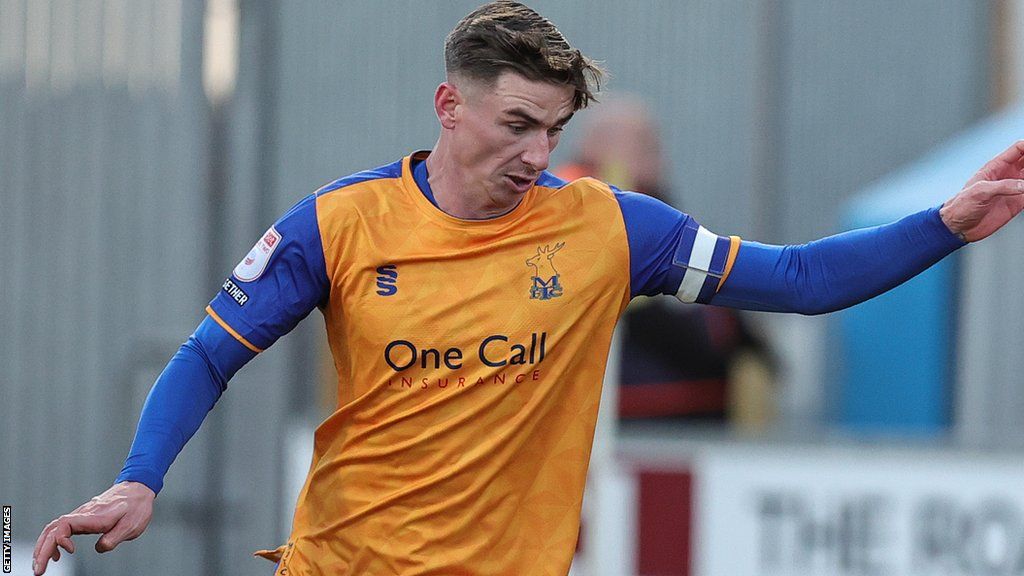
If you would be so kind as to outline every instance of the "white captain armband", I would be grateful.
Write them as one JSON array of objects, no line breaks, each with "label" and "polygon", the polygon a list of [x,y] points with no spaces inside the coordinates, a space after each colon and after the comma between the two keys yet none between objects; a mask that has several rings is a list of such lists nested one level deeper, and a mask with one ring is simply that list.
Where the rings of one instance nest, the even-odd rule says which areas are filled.
[{"label": "white captain armband", "polygon": [[686,223],[673,256],[673,265],[684,269],[684,274],[675,296],[684,303],[707,303],[717,292],[727,277],[734,261],[740,245],[740,238],[735,236],[728,237],[715,235],[691,219]]}]

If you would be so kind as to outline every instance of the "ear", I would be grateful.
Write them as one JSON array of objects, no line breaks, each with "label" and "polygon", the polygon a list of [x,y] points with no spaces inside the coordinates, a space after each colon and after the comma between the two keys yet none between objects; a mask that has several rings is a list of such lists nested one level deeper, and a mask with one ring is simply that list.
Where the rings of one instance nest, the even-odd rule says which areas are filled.
[{"label": "ear", "polygon": [[456,107],[463,102],[464,98],[458,88],[453,84],[449,82],[444,82],[437,87],[434,99],[435,112],[443,128],[450,130],[454,128],[456,121]]}]

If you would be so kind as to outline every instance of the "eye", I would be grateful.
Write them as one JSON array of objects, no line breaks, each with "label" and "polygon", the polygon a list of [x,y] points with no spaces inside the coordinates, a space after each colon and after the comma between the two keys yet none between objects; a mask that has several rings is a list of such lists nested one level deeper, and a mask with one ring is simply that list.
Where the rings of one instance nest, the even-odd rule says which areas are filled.
[{"label": "eye", "polygon": [[526,133],[527,129],[526,125],[520,124],[510,124],[509,127],[510,131],[514,134],[519,135]]},{"label": "eye", "polygon": [[548,135],[553,137],[557,135],[563,131],[564,127],[562,126],[557,126],[548,130]]}]

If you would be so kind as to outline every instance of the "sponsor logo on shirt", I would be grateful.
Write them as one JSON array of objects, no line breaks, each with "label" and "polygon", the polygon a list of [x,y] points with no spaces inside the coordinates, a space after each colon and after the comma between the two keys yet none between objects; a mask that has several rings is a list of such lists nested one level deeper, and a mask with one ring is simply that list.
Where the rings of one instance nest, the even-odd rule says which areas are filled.
[{"label": "sponsor logo on shirt", "polygon": [[[494,368],[509,365],[535,365],[543,361],[546,355],[547,332],[533,332],[528,342],[511,341],[509,336],[502,334],[493,334],[482,339],[475,353],[483,365]],[[389,342],[384,351],[384,360],[396,373],[418,366],[422,369],[440,370],[442,366],[451,370],[462,369],[464,354],[461,348],[453,347],[443,350],[431,347],[420,347],[407,340],[401,339]]]},{"label": "sponsor logo on shirt", "polygon": [[222,288],[239,306],[243,306],[248,301],[249,297],[244,290],[238,286],[229,278],[223,283]]},{"label": "sponsor logo on shirt", "polygon": [[270,258],[282,240],[281,234],[272,226],[256,243],[246,256],[233,270],[233,274],[240,282],[252,282],[259,278],[265,270]]},{"label": "sponsor logo on shirt", "polygon": [[377,289],[376,293],[381,296],[391,296],[397,293],[398,289],[397,285],[398,273],[397,269],[395,265],[382,265],[376,269],[377,277],[376,281]]},{"label": "sponsor logo on shirt", "polygon": [[565,242],[559,242],[552,249],[550,245],[538,247],[537,254],[527,259],[526,264],[534,269],[530,294],[530,299],[547,300],[561,296],[564,290],[560,282],[560,277],[554,266],[553,260],[555,253],[565,246]]},{"label": "sponsor logo on shirt", "polygon": [[436,347],[419,345],[408,340],[400,339],[389,342],[384,350],[384,361],[396,374],[386,380],[388,387],[395,390],[456,390],[470,387],[485,386],[515,385],[544,379],[541,365],[547,354],[548,332],[533,332],[527,337],[514,338],[504,334],[493,334],[482,338],[469,354],[474,354],[481,364],[487,367],[486,371],[463,371],[466,352],[457,347]]}]

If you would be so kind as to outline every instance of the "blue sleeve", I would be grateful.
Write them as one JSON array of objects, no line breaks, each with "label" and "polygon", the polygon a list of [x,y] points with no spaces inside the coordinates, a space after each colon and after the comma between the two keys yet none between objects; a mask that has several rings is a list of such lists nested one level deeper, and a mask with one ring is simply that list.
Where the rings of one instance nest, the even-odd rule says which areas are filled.
[{"label": "blue sleeve", "polygon": [[255,356],[254,352],[245,347],[208,316],[206,317],[193,334],[180,348],[161,374],[152,388],[143,407],[133,444],[121,471],[115,482],[130,481],[141,482],[157,493],[162,489],[164,476],[178,453],[198,429],[204,418],[226,388],[226,384],[236,371]]},{"label": "blue sleeve", "polygon": [[276,340],[291,330],[316,307],[326,304],[329,286],[316,211],[316,194],[305,198],[268,229],[225,281],[221,290],[211,302],[208,310],[214,318],[234,331],[245,345],[258,352],[270,347]]},{"label": "blue sleeve", "polygon": [[623,217],[629,247],[631,297],[642,295],[672,294],[687,302],[707,303],[714,294],[727,268],[727,261],[732,240],[728,237],[713,235],[688,215],[652,197],[638,193],[621,191],[612,187]]},{"label": "blue sleeve", "polygon": [[671,264],[672,250],[689,217],[661,201],[645,194],[622,191],[612,187],[623,217],[629,249],[630,287],[630,297],[666,293],[665,287],[673,282],[678,286],[678,280]]},{"label": "blue sleeve", "polygon": [[965,243],[952,234],[941,220],[938,207],[909,216],[890,224],[843,233],[803,245],[791,246],[774,246],[750,242],[742,242],[734,264],[719,292],[710,301],[716,305],[753,310],[818,314],[842,309],[871,298],[897,286],[926,269]]}]

